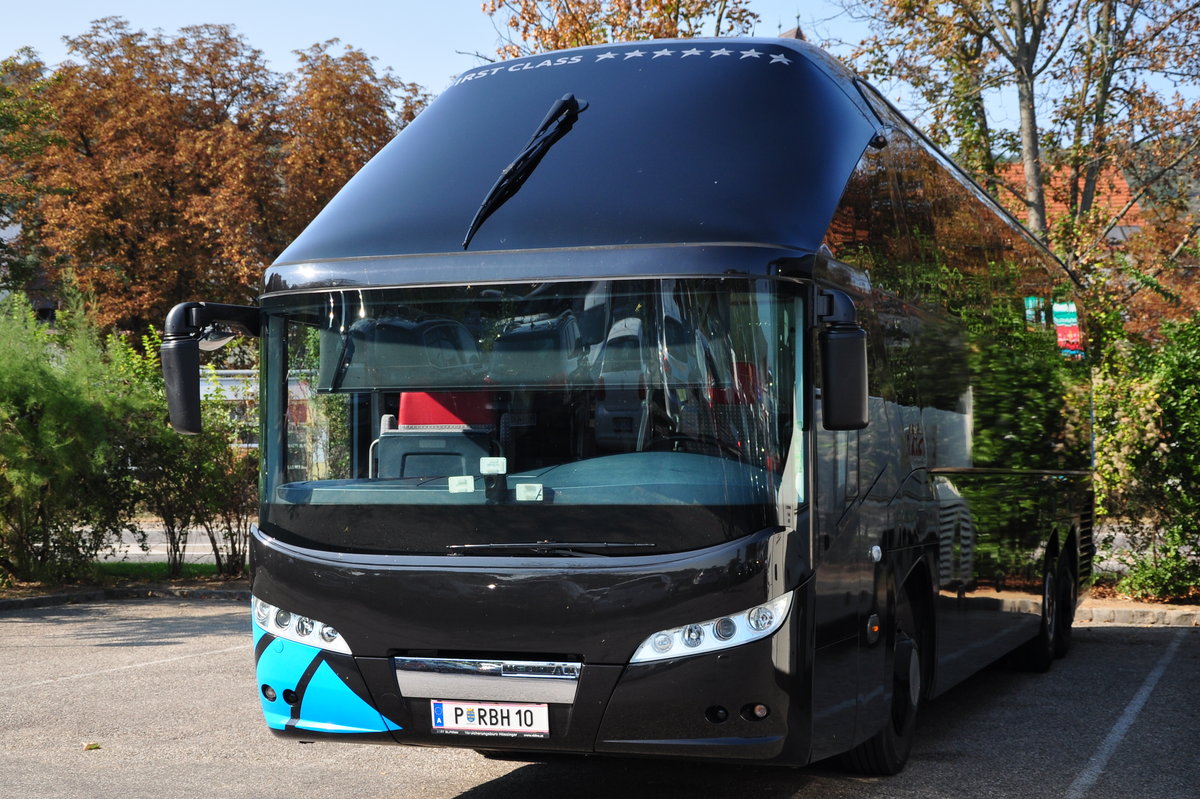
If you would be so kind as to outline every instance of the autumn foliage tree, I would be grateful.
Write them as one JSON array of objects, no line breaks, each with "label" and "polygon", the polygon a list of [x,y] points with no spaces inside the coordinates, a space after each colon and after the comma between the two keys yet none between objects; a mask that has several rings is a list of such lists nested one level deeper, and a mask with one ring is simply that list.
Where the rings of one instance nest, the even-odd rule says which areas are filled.
[{"label": "autumn foliage tree", "polygon": [[360,50],[331,53],[332,41],[303,50],[297,75],[281,75],[270,70],[261,54],[228,25],[198,25],[171,34],[136,31],[120,18],[106,18],[67,41],[70,59],[45,76],[39,98],[49,110],[48,141],[5,166],[38,187],[34,197],[13,212],[23,230],[35,231],[40,265],[53,281],[69,273],[92,302],[96,319],[106,327],[139,333],[160,322],[175,303],[200,297],[210,301],[250,302],[263,269],[353,173],[418,111],[426,98],[420,90],[378,70]]},{"label": "autumn foliage tree", "polygon": [[507,40],[498,51],[503,58],[586,45],[659,38],[690,38],[703,35],[728,36],[749,33],[759,19],[747,0],[486,0],[481,7],[484,13],[499,19],[507,34]]},{"label": "autumn foliage tree", "polygon": [[[1197,218],[1187,201],[1200,174],[1200,58],[1200,1],[1191,0],[858,0],[844,4],[852,13],[869,21],[875,34],[859,47],[860,68],[871,75],[910,84],[931,112],[933,136],[1025,219],[1031,229],[1054,247],[1064,261],[1073,291],[1087,309],[1096,356],[1130,319],[1131,305],[1155,324],[1165,308],[1149,296],[1200,299],[1188,276],[1197,259]],[[1015,97],[1018,119],[1015,131],[996,124],[1009,97]],[[1121,181],[1133,187],[1132,197],[1115,208],[1103,201]],[[1021,164],[1015,175],[999,168],[1005,160]],[[1185,301],[1174,314],[1187,311]]]},{"label": "autumn foliage tree", "polygon": [[29,157],[42,150],[51,141],[47,130],[53,117],[52,110],[41,97],[48,86],[42,78],[42,65],[33,52],[26,49],[0,62],[0,290],[19,289],[31,279],[36,271],[36,258],[25,244],[33,240],[34,231],[21,231],[16,222],[17,213],[36,196],[36,187],[27,171],[19,166]]},{"label": "autumn foliage tree", "polygon": [[417,84],[403,82],[389,72],[377,73],[370,58],[361,51],[346,46],[340,54],[330,52],[339,42],[334,39],[298,52],[300,61],[294,93],[284,108],[282,120],[288,135],[283,150],[281,169],[289,238],[299,232],[350,177],[429,102],[429,95]]}]

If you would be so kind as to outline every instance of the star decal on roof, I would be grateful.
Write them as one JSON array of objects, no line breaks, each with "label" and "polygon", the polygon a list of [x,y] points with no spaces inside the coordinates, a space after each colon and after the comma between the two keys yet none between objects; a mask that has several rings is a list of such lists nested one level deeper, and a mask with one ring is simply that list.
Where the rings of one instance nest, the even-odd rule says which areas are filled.
[{"label": "star decal on roof", "polygon": [[768,65],[792,66],[797,59],[785,50],[773,52],[769,49],[759,50],[757,42],[746,49],[734,50],[727,47],[702,47],[692,46],[681,50],[666,45],[658,49],[606,49],[598,52],[578,53],[567,51],[566,55],[554,53],[516,61],[484,66],[467,72],[459,76],[454,85],[491,77],[503,73],[516,73],[547,68],[560,68],[582,63],[589,57],[594,57],[593,63],[604,61],[627,61],[633,59],[645,59],[648,55],[652,61],[665,58],[669,61],[677,58],[682,60],[695,56],[708,60],[737,55],[736,59],[729,58],[729,64],[746,60],[763,63],[763,56],[769,57]]}]

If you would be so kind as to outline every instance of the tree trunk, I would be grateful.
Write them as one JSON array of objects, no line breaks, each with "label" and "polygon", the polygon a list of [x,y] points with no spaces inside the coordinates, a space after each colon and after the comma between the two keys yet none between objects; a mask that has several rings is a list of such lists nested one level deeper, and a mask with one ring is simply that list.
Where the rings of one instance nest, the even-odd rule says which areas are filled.
[{"label": "tree trunk", "polygon": [[1044,188],[1042,178],[1039,135],[1032,76],[1021,74],[1018,84],[1018,94],[1020,121],[1021,154],[1025,180],[1025,202],[1027,209],[1027,226],[1039,239],[1046,241],[1047,231]]}]

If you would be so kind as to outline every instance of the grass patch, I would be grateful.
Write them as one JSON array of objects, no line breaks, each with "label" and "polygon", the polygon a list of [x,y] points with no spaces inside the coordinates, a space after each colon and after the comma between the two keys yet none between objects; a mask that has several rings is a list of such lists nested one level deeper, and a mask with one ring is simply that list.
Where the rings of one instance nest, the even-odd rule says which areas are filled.
[{"label": "grass patch", "polygon": [[[0,572],[0,599],[11,599],[74,591],[138,585],[165,584],[208,587],[224,586],[231,581],[217,573],[215,563],[184,563],[182,569],[182,576],[175,578],[168,577],[167,563],[101,561],[92,563],[85,573],[75,580],[63,583],[33,582],[16,582],[8,579]],[[244,575],[235,582],[245,582]]]},{"label": "grass patch", "polygon": [[[142,582],[163,581],[168,579],[168,564],[164,562],[96,562],[94,566],[96,579],[103,582],[114,581],[131,581]],[[185,579],[193,579],[214,578],[218,575],[215,563],[183,563],[181,577]]]}]

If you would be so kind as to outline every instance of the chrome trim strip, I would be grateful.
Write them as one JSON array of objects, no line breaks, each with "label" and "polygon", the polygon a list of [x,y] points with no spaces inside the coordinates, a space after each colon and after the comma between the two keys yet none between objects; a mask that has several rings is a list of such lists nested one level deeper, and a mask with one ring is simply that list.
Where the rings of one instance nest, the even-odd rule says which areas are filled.
[{"label": "chrome trim strip", "polygon": [[399,688],[404,697],[455,700],[503,701],[571,704],[574,700],[583,665],[575,662],[395,657],[394,662]]}]

